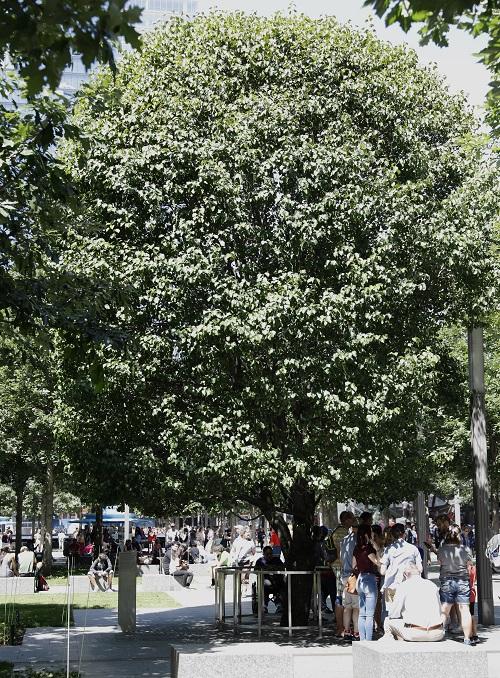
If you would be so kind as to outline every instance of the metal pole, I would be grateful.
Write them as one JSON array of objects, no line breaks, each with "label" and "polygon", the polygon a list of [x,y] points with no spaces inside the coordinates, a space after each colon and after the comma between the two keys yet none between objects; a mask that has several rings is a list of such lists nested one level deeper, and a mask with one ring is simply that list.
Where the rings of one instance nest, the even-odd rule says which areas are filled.
[{"label": "metal pole", "polygon": [[426,579],[428,575],[428,553],[427,549],[424,545],[424,543],[427,539],[428,533],[428,521],[426,513],[425,500],[425,496],[423,492],[419,491],[415,502],[416,516],[416,521],[418,541],[419,546],[424,549],[423,568],[423,574]]},{"label": "metal pole", "polygon": [[[317,576],[317,583],[318,605],[318,618],[319,636],[320,640],[323,636],[322,627],[322,596],[321,577],[321,573],[318,572],[316,576]],[[334,611],[335,613],[335,601],[333,601]]]},{"label": "metal pole", "polygon": [[237,627],[237,586],[239,586],[238,575],[237,569],[233,573],[233,621],[234,631]]},{"label": "metal pole", "polygon": [[494,612],[491,565],[485,553],[489,532],[489,491],[487,465],[486,423],[484,388],[484,367],[483,334],[482,328],[476,327],[468,331],[469,367],[469,384],[471,395],[471,446],[475,469],[474,480],[475,533],[478,594],[478,614],[479,622],[484,625],[494,625]]},{"label": "metal pole", "polygon": [[263,576],[262,572],[257,572],[257,579],[256,584],[257,592],[256,590],[257,596],[257,602],[258,610],[257,608],[258,620],[258,637],[261,638],[262,628],[262,609],[263,587],[264,587],[263,580]]},{"label": "metal pole", "polygon": [[226,583],[227,579],[226,576],[226,572],[221,571],[219,575],[221,579],[222,583],[220,585],[219,597],[220,607],[220,619],[222,623],[225,623],[225,599]]},{"label": "metal pole", "polygon": [[292,617],[291,598],[291,594],[292,590],[291,583],[292,578],[290,574],[287,577],[288,600],[287,602],[288,604],[288,623],[289,637],[292,637]]}]

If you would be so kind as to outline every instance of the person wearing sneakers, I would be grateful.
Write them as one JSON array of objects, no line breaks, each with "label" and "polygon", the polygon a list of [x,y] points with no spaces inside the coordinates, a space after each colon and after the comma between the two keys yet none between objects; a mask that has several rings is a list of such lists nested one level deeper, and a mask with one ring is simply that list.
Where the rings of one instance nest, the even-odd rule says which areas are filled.
[{"label": "person wearing sneakers", "polygon": [[339,518],[340,524],[336,527],[326,540],[326,544],[327,548],[335,549],[337,553],[337,559],[331,564],[336,577],[337,595],[335,607],[336,627],[336,633],[337,637],[343,637],[344,630],[343,615],[343,591],[346,579],[343,576],[343,564],[342,557],[347,555],[350,561],[347,565],[346,569],[350,569],[352,562],[352,553],[355,543],[355,537],[349,543],[349,548],[342,550],[341,544],[348,535],[355,521],[355,515],[350,511],[341,511]]},{"label": "person wearing sneakers", "polygon": [[102,579],[105,585],[107,584],[107,590],[112,591],[113,572],[111,563],[106,553],[100,553],[97,559],[92,564],[88,574],[90,582],[91,588],[94,591],[96,587],[96,579]]},{"label": "person wearing sneakers", "polygon": [[469,550],[461,544],[459,535],[455,531],[450,531],[445,535],[444,542],[438,549],[438,559],[440,566],[440,595],[443,613],[448,618],[454,604],[458,605],[460,613],[460,619],[464,637],[464,645],[474,645],[472,623],[470,611],[470,588],[469,571],[471,564],[471,555]]}]

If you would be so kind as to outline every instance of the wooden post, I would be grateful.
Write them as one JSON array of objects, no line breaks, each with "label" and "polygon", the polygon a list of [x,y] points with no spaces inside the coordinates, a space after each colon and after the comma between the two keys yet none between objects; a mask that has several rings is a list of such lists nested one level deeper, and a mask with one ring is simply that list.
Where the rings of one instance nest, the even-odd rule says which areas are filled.
[{"label": "wooden post", "polygon": [[483,329],[476,327],[470,330],[468,334],[469,364],[469,384],[471,396],[471,446],[475,469],[473,486],[474,492],[476,558],[478,593],[478,612],[479,622],[484,625],[494,625],[494,612],[491,565],[485,554],[485,550],[489,537],[489,492],[487,458],[484,370]]}]

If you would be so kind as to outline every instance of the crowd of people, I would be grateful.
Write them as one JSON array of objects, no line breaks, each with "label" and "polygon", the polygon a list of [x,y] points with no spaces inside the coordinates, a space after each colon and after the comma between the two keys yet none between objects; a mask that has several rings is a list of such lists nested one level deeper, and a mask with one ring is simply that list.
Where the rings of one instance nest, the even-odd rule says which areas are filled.
[{"label": "crowd of people", "polygon": [[[319,554],[323,553],[322,563],[331,566],[330,583],[323,588],[322,613],[335,615],[337,636],[350,641],[394,638],[415,641],[431,641],[443,639],[447,629],[454,632],[460,624],[466,646],[477,643],[477,634],[473,614],[476,591],[476,573],[473,559],[474,537],[471,528],[452,524],[448,516],[441,516],[429,523],[429,535],[424,547],[417,546],[414,526],[391,519],[386,527],[373,523],[372,514],[365,512],[357,521],[352,512],[344,511],[340,516],[340,525],[332,531],[320,530],[316,537],[320,545]],[[435,553],[440,568],[439,587],[423,577],[423,559],[429,559],[431,552]],[[328,597],[332,604],[328,608]],[[334,578],[335,588],[331,586]]]},{"label": "crowd of people", "polygon": [[[336,529],[316,526],[313,531],[313,567],[321,570],[321,610],[327,620],[330,615],[338,638],[348,642],[392,638],[410,641],[433,641],[442,639],[446,632],[462,632],[466,646],[478,642],[474,613],[476,590],[476,572],[474,562],[474,531],[469,525],[454,525],[446,514],[429,521],[428,539],[423,546],[417,544],[416,525],[408,521],[398,522],[391,516],[387,525],[373,524],[373,514],[365,511],[357,520],[351,511],[343,511]],[[264,612],[268,614],[272,600],[276,614],[281,614],[286,591],[283,559],[277,534],[272,530],[268,535],[260,528],[255,531],[255,541],[247,527],[238,526],[234,541],[218,539],[213,551],[217,559],[211,566],[213,586],[218,567],[244,567],[247,577],[250,565],[254,571],[264,570]],[[430,553],[435,553],[439,567],[439,586],[423,576],[423,561],[431,558]],[[257,610],[255,584],[252,607]],[[243,586],[248,585],[243,576]]]},{"label": "crowd of people", "polygon": [[[446,514],[429,521],[428,539],[423,546],[418,543],[415,525],[409,521],[399,522],[390,517],[387,525],[374,524],[372,513],[364,512],[357,520],[352,512],[344,510],[339,517],[339,525],[333,529],[317,526],[313,530],[312,562],[321,572],[321,609],[326,618],[331,617],[337,637],[349,642],[391,637],[412,641],[440,640],[447,630],[454,632],[461,628],[465,645],[474,645],[477,639],[474,611],[476,588],[476,575],[474,563],[474,530],[469,526],[454,525]],[[99,544],[95,527],[85,525],[66,541],[66,534],[60,543],[70,559],[88,559],[90,588],[111,591],[117,554],[122,549],[136,552],[138,565],[156,564],[163,574],[173,576],[179,584],[187,588],[192,584],[194,574],[189,565],[209,562],[214,587],[218,568],[243,567],[242,587],[249,587],[250,570],[263,571],[264,593],[264,612],[269,613],[271,601],[276,614],[282,613],[285,595],[285,565],[278,534],[273,530],[266,532],[261,526],[252,532],[248,527],[238,525],[234,533],[227,527],[176,527],[172,524],[165,529],[136,527],[130,539],[120,546],[116,530],[105,527]],[[0,556],[0,577],[33,576],[36,572],[40,539],[35,536],[31,549],[24,545],[17,556],[12,549],[12,534],[6,531],[3,535]],[[424,559],[429,559],[431,553],[435,553],[440,568],[439,587],[422,576]],[[256,611],[256,589],[253,583],[253,604]]]}]

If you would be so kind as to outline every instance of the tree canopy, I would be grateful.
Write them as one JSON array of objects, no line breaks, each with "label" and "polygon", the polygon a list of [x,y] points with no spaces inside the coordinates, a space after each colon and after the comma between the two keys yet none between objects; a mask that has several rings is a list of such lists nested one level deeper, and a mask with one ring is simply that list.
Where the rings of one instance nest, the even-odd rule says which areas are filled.
[{"label": "tree canopy", "polygon": [[114,65],[113,45],[121,38],[136,48],[139,43],[139,35],[132,25],[139,21],[141,12],[138,6],[131,5],[125,0],[40,0],[36,2],[29,0],[1,0],[2,21],[0,27],[0,52],[8,57],[12,65],[27,84],[27,91],[30,96],[40,93],[46,85],[54,91],[59,84],[64,68],[71,65],[73,52],[79,54],[85,67],[89,68],[97,60]]},{"label": "tree canopy", "polygon": [[397,22],[406,33],[414,23],[420,25],[421,44],[433,42],[440,46],[447,46],[449,29],[452,25],[468,32],[475,37],[487,35],[487,44],[479,52],[480,61],[490,70],[492,78],[487,99],[488,121],[497,136],[500,132],[500,10],[497,2],[486,0],[365,0],[365,5],[373,6],[378,16],[385,17],[387,26]]},{"label": "tree canopy", "polygon": [[102,352],[108,387],[126,392],[127,418],[139,402],[146,425],[133,441],[140,460],[145,451],[157,464],[158,501],[168,500],[168,490],[215,501],[224,496],[246,499],[274,516],[277,509],[309,517],[320,492],[329,490],[337,497],[379,498],[400,481],[402,464],[414,468],[413,488],[426,483],[429,456],[438,428],[427,423],[432,412],[446,406],[446,361],[439,339],[444,324],[474,322],[491,304],[495,274],[489,241],[495,210],[493,178],[474,139],[474,121],[462,98],[450,95],[436,72],[419,67],[414,52],[380,42],[369,32],[356,32],[332,19],[313,20],[301,16],[264,18],[215,14],[190,21],[174,20],[147,37],[141,55],[126,56],[116,80],[106,71],[96,76],[77,105],[76,122],[89,131],[89,145],[70,144],[65,155],[86,209],[73,227],[63,265],[69,270],[87,270],[131,289],[133,304],[114,306],[118,322],[130,332],[127,357],[107,349]]}]

